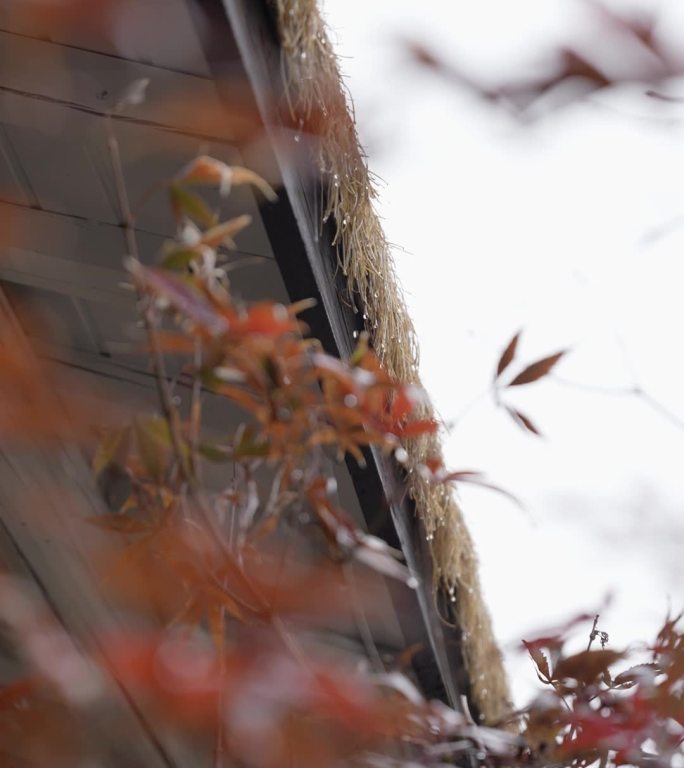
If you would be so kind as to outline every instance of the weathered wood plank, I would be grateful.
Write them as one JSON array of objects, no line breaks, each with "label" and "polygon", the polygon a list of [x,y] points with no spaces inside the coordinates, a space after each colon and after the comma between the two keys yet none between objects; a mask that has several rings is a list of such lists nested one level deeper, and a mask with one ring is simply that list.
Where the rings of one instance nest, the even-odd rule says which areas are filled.
[{"label": "weathered wood plank", "polygon": [[[72,23],[64,25],[54,25],[54,14],[36,12],[35,5],[32,13],[26,13],[27,0],[4,0],[0,6],[0,28],[27,37],[52,41],[68,47],[82,49],[201,77],[208,76],[208,67],[197,35],[191,23],[183,0],[120,0],[102,9],[93,3],[94,23]],[[96,25],[101,19],[101,26]]]},{"label": "weathered wood plank", "polygon": [[[27,93],[76,106],[97,113],[105,113],[113,109],[130,84],[141,79],[149,80],[145,101],[139,105],[123,107],[122,114],[131,118],[167,125],[180,130],[194,131],[197,123],[191,114],[192,105],[201,104],[207,109],[219,109],[214,83],[209,79],[181,73],[81,49],[67,47],[51,42],[0,31],[0,85],[19,93]],[[232,137],[225,126],[217,125],[215,130],[218,138],[230,141]],[[174,122],[170,124],[171,107],[185,103],[189,105],[189,110],[173,109]]]},{"label": "weathered wood plank", "polygon": [[[0,246],[0,253],[9,248],[19,251],[26,250],[72,265],[62,264],[67,271],[61,274],[67,283],[72,271],[91,267],[90,280],[96,287],[119,291],[115,284],[123,277],[122,259],[126,252],[123,229],[119,224],[72,215],[36,209],[0,201],[0,217],[12,222],[11,230],[4,233]],[[236,263],[236,268],[231,274],[239,290],[247,292],[246,298],[264,298],[271,287],[275,290],[274,299],[284,300],[286,295],[283,289],[278,289],[270,276],[260,276],[262,268],[267,271],[275,267],[271,248],[254,202],[252,199],[253,223],[236,237],[238,249],[228,255],[228,261]],[[154,264],[160,257],[163,245],[172,236],[135,227],[141,259],[148,264]],[[34,272],[33,265],[27,265],[23,270],[21,262],[15,262],[14,267],[17,271]],[[167,196],[160,189],[161,205],[168,207]],[[225,216],[238,215],[237,202]],[[252,277],[266,282],[249,287]]]},{"label": "weathered wood plank", "polygon": [[132,314],[134,310],[134,301],[130,292],[125,291],[119,284],[122,274],[109,269],[88,265],[57,257],[36,252],[27,248],[21,249],[10,247],[3,247],[0,263],[0,279],[32,286],[104,304],[122,308]]}]

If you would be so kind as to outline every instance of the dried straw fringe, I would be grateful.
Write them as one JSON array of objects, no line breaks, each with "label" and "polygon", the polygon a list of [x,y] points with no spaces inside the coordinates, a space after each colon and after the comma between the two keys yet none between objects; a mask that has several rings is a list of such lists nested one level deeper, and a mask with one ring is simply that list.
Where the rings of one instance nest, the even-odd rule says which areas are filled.
[{"label": "dried straw fringe", "polygon": [[[329,180],[323,220],[332,216],[336,227],[335,242],[343,271],[362,304],[373,344],[387,370],[401,380],[418,382],[418,351],[415,332],[404,303],[388,244],[373,205],[376,192],[356,133],[334,51],[315,0],[273,0],[277,13],[292,118],[304,124],[315,119],[319,142],[319,161]],[[508,687],[500,652],[494,640],[490,618],[482,599],[474,547],[460,510],[449,489],[429,483],[414,471],[409,474],[409,490],[423,523],[433,556],[435,581],[456,597],[457,618],[463,634],[465,660],[471,683],[473,700],[488,723],[498,722],[510,711]],[[430,436],[411,441],[407,448],[410,466],[419,466],[428,456],[442,454],[438,437]]]}]

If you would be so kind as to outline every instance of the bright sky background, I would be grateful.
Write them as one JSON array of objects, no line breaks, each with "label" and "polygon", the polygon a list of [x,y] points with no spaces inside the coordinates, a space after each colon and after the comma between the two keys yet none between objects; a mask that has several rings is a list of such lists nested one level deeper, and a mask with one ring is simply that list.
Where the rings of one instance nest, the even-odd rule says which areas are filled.
[{"label": "bright sky background", "polygon": [[[323,5],[339,49],[371,169],[382,178],[380,208],[422,348],[422,377],[443,419],[455,424],[445,440],[450,467],[482,470],[525,502],[528,514],[494,494],[464,487],[461,499],[480,554],[482,581],[498,637],[507,654],[515,693],[521,704],[536,682],[530,666],[513,649],[521,638],[614,596],[600,623],[615,647],[650,638],[668,610],[684,608],[684,423],[679,428],[638,398],[570,387],[557,378],[600,389],[640,386],[684,422],[683,304],[684,200],[681,181],[684,164],[684,107],[655,102],[638,93],[599,95],[525,128],[411,63],[402,44],[406,39],[427,43],[448,60],[488,76],[504,78],[518,66],[534,67],[559,39],[574,39],[587,8],[569,0],[325,0]],[[518,389],[507,398],[535,421],[546,438],[527,436],[485,396],[498,357],[511,335],[523,327],[519,354],[524,363],[567,347],[573,352],[558,366],[555,379]],[[663,0],[662,34],[682,42],[684,9],[678,0]],[[645,244],[644,235],[680,216],[683,222],[654,243]],[[621,0],[615,7],[628,8],[640,4]],[[670,87],[684,96],[684,82]]]}]

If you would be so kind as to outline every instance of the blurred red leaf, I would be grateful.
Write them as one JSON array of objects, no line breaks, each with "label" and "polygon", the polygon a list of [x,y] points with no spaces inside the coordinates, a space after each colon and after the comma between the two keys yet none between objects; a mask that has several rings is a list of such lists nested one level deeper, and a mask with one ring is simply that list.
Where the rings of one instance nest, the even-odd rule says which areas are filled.
[{"label": "blurred red leaf", "polygon": [[497,365],[495,379],[499,377],[513,360],[515,356],[517,347],[521,333],[519,330],[512,338],[500,357]]},{"label": "blurred red leaf", "polygon": [[625,688],[630,688],[640,683],[653,683],[656,675],[660,672],[661,668],[659,664],[653,663],[642,663],[629,668],[615,676],[612,682],[613,687]]},{"label": "blurred red leaf", "polygon": [[528,366],[510,382],[507,387],[518,386],[534,382],[547,375],[566,353],[564,350],[539,360]]},{"label": "blurred red leaf", "polygon": [[239,166],[230,166],[223,162],[208,156],[200,156],[189,163],[176,177],[175,181],[185,184],[201,184],[218,185],[221,195],[227,195],[233,185],[239,185],[248,184],[257,188],[271,202],[276,200],[277,196],[271,186],[260,176],[249,169]]},{"label": "blurred red leaf", "polygon": [[150,531],[152,527],[150,523],[136,518],[127,514],[119,513],[112,513],[110,514],[102,514],[86,518],[88,522],[100,528],[123,534],[145,533]]},{"label": "blurred red leaf", "polygon": [[439,479],[443,482],[466,483],[480,486],[494,491],[501,494],[513,502],[519,507],[523,508],[522,502],[510,492],[488,480],[484,474],[478,471],[466,470],[451,472]]},{"label": "blurred red leaf", "polygon": [[170,305],[196,323],[214,333],[219,333],[228,329],[228,321],[214,310],[202,293],[190,283],[163,270],[145,267],[133,260],[128,260],[128,266],[135,280],[144,287],[150,290],[156,295],[167,300]]},{"label": "blurred red leaf", "polygon": [[523,640],[523,646],[527,649],[530,656],[534,662],[537,669],[538,676],[542,682],[549,682],[551,679],[551,672],[548,659],[539,646],[532,643],[529,643]]},{"label": "blurred red leaf", "polygon": [[587,684],[595,682],[599,676],[608,670],[609,666],[624,657],[624,653],[612,650],[603,649],[583,651],[577,654],[562,659],[558,662],[554,671],[555,678],[560,680],[569,678]]},{"label": "blurred red leaf", "polygon": [[299,322],[294,318],[284,305],[270,302],[263,302],[251,306],[244,314],[240,314],[231,321],[230,326],[231,333],[245,335],[257,335],[280,336],[284,334],[298,331],[300,327]]},{"label": "blurred red leaf", "polygon": [[37,686],[37,681],[33,678],[25,678],[0,687],[0,710],[14,708],[34,692]]},{"label": "blurred red leaf", "polygon": [[420,419],[408,423],[405,426],[392,429],[393,433],[402,438],[411,438],[420,436],[426,434],[433,434],[438,430],[439,424],[435,419]]},{"label": "blurred red leaf", "polygon": [[525,431],[530,432],[538,436],[542,436],[540,432],[530,419],[518,410],[510,406],[505,406],[506,410],[511,416],[517,425],[521,427]]}]

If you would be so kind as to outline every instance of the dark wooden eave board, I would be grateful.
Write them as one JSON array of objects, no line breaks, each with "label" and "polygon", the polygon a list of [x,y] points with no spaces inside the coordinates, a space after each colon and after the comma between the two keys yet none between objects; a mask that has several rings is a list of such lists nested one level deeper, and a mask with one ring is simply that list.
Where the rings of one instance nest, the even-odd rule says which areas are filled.
[{"label": "dark wooden eave board", "polygon": [[[270,150],[274,154],[282,180],[278,203],[261,206],[261,215],[291,300],[315,297],[318,305],[303,316],[314,334],[329,352],[345,358],[351,353],[356,335],[362,330],[362,318],[349,299],[346,281],[339,269],[332,242],[332,222],[321,230],[319,211],[323,185],[312,153],[295,157],[291,145],[283,147],[283,137],[293,140],[294,132],[280,108],[284,101],[281,53],[271,7],[266,0],[187,0],[200,29],[212,31],[203,40],[204,49],[217,84],[234,81],[237,72],[245,68],[270,140]],[[421,581],[415,594],[399,585],[391,589],[407,644],[422,643],[425,650],[415,664],[426,694],[461,708],[460,696],[469,694],[469,684],[462,656],[460,630],[445,624],[439,615],[432,586],[432,562],[421,523],[417,519],[413,503],[406,497],[404,480],[396,463],[376,450],[367,451],[367,468],[360,468],[351,460],[347,463],[369,530],[403,551],[410,569]],[[221,94],[229,105],[230,92]]]}]

